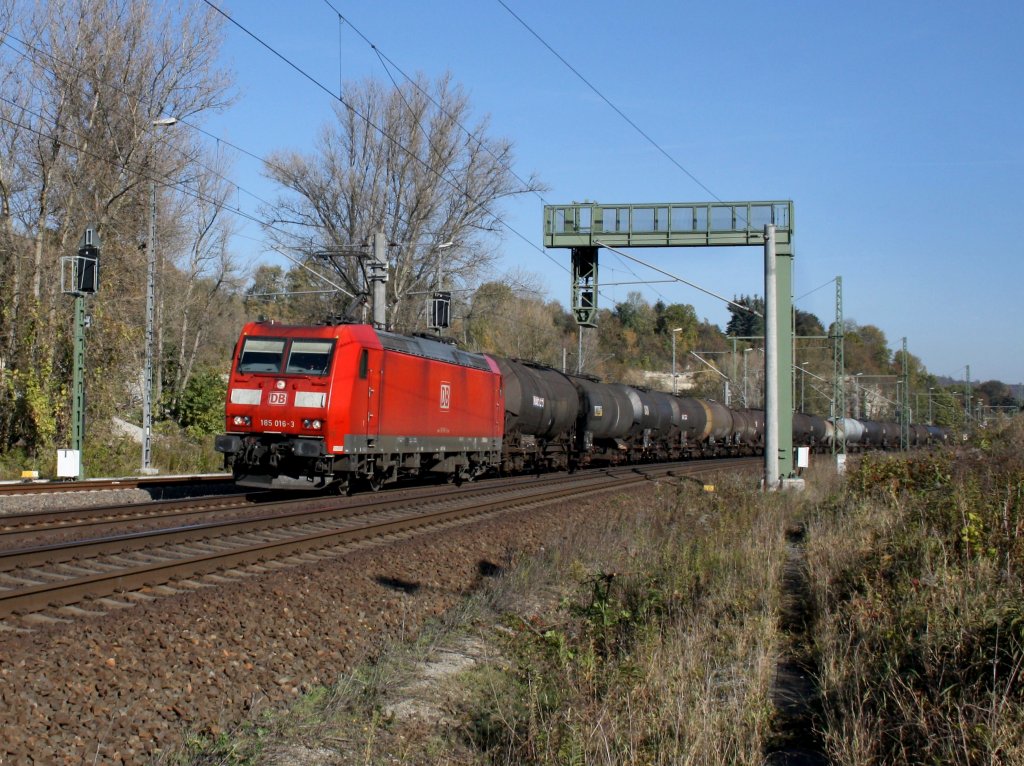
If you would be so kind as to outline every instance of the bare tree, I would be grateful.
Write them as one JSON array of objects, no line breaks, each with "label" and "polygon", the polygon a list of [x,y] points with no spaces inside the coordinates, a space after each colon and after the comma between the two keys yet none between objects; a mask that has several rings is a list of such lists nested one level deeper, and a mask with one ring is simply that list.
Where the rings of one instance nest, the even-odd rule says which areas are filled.
[{"label": "bare tree", "polygon": [[0,434],[8,443],[19,436],[31,443],[48,443],[56,434],[68,408],[66,390],[70,369],[71,302],[60,295],[59,258],[72,253],[85,225],[97,225],[103,240],[102,289],[92,301],[92,354],[90,400],[92,409],[123,408],[126,384],[141,355],[141,321],[145,279],[139,247],[144,240],[149,182],[187,174],[196,157],[185,139],[156,133],[151,123],[160,116],[194,117],[227,104],[228,76],[216,66],[221,20],[214,12],[187,2],[156,4],[142,0],[67,0],[57,3],[10,0],[13,21],[0,54],[6,78],[0,77],[0,145],[5,162],[0,168],[0,200],[3,246],[14,261],[12,289],[0,291],[0,315],[6,320],[5,349],[15,387],[14,402],[35,401],[29,422],[41,413],[55,414],[59,422],[21,426],[27,414],[3,407]]},{"label": "bare tree", "polygon": [[[414,82],[390,90],[373,81],[345,85],[335,121],[321,127],[312,155],[281,151],[268,159],[265,172],[287,190],[266,215],[272,225],[268,235],[297,256],[309,259],[315,252],[334,252],[369,242],[374,232],[383,231],[389,243],[388,323],[401,327],[415,326],[421,308],[408,305],[410,293],[437,289],[442,281],[450,285],[473,284],[495,258],[496,236],[500,231],[498,204],[503,197],[541,190],[541,184],[532,176],[523,186],[511,172],[512,146],[508,140],[487,137],[488,119],[481,119],[466,133],[471,118],[469,98],[447,75],[432,83],[421,76]],[[326,264],[352,294],[363,290],[365,258],[328,258]]]},{"label": "bare tree", "polygon": [[200,169],[194,183],[189,185],[187,194],[179,195],[175,220],[180,223],[179,238],[183,240],[179,249],[176,268],[168,276],[169,287],[173,290],[176,324],[177,346],[173,363],[172,397],[176,400],[185,389],[194,371],[205,339],[224,317],[230,305],[225,296],[241,288],[243,281],[242,274],[228,247],[234,228],[233,221],[225,212],[225,204],[234,187],[225,179],[222,163],[215,159]]}]

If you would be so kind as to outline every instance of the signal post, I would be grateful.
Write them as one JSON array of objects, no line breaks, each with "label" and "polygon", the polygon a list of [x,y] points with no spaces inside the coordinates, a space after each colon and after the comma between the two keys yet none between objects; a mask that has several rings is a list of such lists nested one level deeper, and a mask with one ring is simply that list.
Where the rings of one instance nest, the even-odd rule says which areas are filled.
[{"label": "signal post", "polygon": [[[624,247],[762,246],[765,250],[766,294],[771,282],[774,298],[770,307],[766,296],[766,322],[777,329],[765,347],[774,347],[777,361],[771,375],[766,374],[766,432],[774,435],[766,443],[765,487],[773,490],[795,476],[792,442],[792,272],[794,220],[793,201],[620,204],[580,203],[544,206],[544,246],[572,249],[572,312],[580,326],[596,327],[598,290],[598,251],[600,247]],[[766,349],[766,364],[772,351]]]},{"label": "signal post", "polygon": [[99,278],[100,239],[94,227],[86,228],[76,255],[62,258],[61,288],[63,293],[74,295],[74,326],[71,449],[58,451],[58,476],[84,479],[84,468],[82,457],[85,433],[85,360],[86,330],[90,322],[86,312],[85,297],[97,293]]}]

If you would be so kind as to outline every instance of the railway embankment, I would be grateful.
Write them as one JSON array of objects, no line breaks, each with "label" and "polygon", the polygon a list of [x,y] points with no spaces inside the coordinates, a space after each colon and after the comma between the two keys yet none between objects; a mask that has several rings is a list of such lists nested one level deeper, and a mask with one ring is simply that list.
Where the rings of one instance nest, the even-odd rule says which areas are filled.
[{"label": "railway embankment", "polygon": [[598,524],[576,526],[535,553],[511,558],[506,570],[411,642],[399,642],[270,722],[251,722],[231,738],[194,751],[192,764],[214,754],[235,753],[241,763],[701,763],[1024,763],[1023,687],[1024,623],[1019,575],[1024,551],[1024,434],[1020,424],[958,450],[865,456],[841,482],[820,473],[804,494],[764,497],[743,481],[720,481],[712,494],[689,482],[614,499]]}]

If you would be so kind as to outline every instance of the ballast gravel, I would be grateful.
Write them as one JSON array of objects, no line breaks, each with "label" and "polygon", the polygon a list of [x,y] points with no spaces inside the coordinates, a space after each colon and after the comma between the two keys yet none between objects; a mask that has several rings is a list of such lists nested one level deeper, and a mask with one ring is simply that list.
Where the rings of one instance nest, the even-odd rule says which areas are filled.
[{"label": "ballast gravel", "polygon": [[515,552],[533,552],[549,541],[575,534],[583,525],[602,524],[616,501],[614,495],[568,507],[564,504],[436,530],[405,539],[368,543],[342,556],[278,568],[269,564],[243,575],[224,572],[215,583],[176,583],[173,588],[77,606],[95,615],[78,615],[66,622],[36,622],[30,631],[0,630],[0,764],[156,764],[191,731],[217,735],[263,708],[282,708],[310,686],[331,683],[356,664],[372,658],[385,640],[412,638],[427,620],[444,612]]}]

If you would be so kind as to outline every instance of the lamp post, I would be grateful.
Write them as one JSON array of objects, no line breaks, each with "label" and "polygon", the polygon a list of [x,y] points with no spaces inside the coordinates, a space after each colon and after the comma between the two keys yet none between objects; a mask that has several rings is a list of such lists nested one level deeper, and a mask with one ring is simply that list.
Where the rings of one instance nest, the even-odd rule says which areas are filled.
[{"label": "lamp post", "polygon": [[934,387],[929,387],[928,400],[928,421],[929,425],[934,425],[933,412],[933,395]]},{"label": "lamp post", "polygon": [[[156,301],[156,224],[157,218],[156,195],[156,181],[150,178],[149,230],[147,240],[147,274],[145,352],[142,415],[143,440],[140,473],[153,473],[152,464],[152,426],[154,363],[154,348]],[[178,122],[177,118],[169,117],[152,121],[152,127],[165,127],[174,125]]]},{"label": "lamp post", "polygon": [[800,407],[800,412],[805,412],[805,389],[806,371],[804,367],[809,363],[805,361],[798,367],[801,371]]},{"label": "lamp post", "polygon": [[677,384],[676,361],[676,333],[682,331],[683,328],[674,328],[671,330],[672,346],[672,391],[673,395],[677,394]]},{"label": "lamp post", "polygon": [[747,372],[748,368],[747,363],[747,354],[754,349],[747,347],[749,348],[744,349],[743,356],[743,404],[744,408],[748,408],[747,377]]}]

